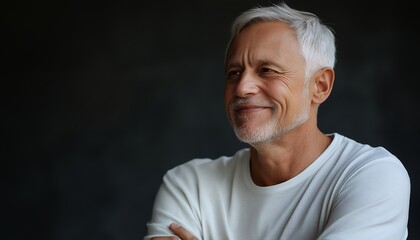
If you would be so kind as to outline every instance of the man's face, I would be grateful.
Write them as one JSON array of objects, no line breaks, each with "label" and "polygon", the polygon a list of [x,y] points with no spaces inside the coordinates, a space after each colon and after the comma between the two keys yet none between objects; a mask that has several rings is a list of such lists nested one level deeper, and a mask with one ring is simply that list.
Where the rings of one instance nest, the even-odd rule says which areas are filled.
[{"label": "man's face", "polygon": [[286,133],[304,123],[308,117],[310,106],[310,101],[305,83],[305,63],[300,51],[298,41],[293,31],[286,24],[278,22],[264,22],[250,25],[241,31],[235,38],[230,46],[227,56],[226,61],[225,106],[229,119],[239,139],[244,142],[251,143],[261,143],[278,139]]}]

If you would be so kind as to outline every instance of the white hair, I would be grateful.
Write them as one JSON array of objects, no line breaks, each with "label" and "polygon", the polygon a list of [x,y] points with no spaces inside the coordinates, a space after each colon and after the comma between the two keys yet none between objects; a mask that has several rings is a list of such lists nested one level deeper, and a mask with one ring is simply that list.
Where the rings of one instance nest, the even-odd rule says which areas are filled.
[{"label": "white hair", "polygon": [[228,50],[234,38],[238,35],[241,30],[254,23],[259,22],[279,21],[288,24],[295,32],[301,48],[301,52],[306,64],[305,74],[307,80],[317,71],[322,68],[327,67],[334,68],[336,60],[336,55],[335,38],[332,29],[325,25],[320,20],[315,14],[297,10],[290,8],[285,2],[266,7],[257,7],[246,11],[237,17],[233,23],[231,31],[231,37],[228,46]]}]

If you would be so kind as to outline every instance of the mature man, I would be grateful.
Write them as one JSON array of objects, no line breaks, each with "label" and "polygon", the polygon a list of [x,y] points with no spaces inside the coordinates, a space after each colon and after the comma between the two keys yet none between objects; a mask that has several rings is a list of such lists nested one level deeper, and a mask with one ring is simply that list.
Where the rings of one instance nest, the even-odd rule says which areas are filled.
[{"label": "mature man", "polygon": [[148,234],[144,239],[169,239],[176,236],[182,239],[262,239],[309,240],[314,239],[389,240],[406,239],[408,234],[407,227],[410,192],[410,181],[406,170],[399,160],[384,148],[359,143],[338,133],[324,134],[317,125],[317,109],[330,95],[334,83],[335,43],[333,32],[313,14],[296,10],[283,3],[274,6],[254,8],[242,14],[235,20],[226,56],[225,104],[227,115],[238,138],[249,144],[249,148],[239,150],[234,156],[223,156],[217,159],[195,159],[169,170],[165,176],[156,198],[152,218],[148,224]]}]

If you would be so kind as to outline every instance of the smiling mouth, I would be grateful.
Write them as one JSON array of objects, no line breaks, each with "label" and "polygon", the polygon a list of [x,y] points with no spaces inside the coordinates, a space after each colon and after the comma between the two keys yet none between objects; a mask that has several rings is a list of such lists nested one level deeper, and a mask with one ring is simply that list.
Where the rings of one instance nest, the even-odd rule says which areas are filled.
[{"label": "smiling mouth", "polygon": [[275,109],[275,105],[268,101],[264,99],[254,98],[236,98],[238,99],[234,99],[234,101],[230,103],[230,108],[232,113],[238,115],[254,114],[265,110],[270,110],[274,111]]},{"label": "smiling mouth", "polygon": [[247,106],[239,106],[234,108],[234,112],[237,113],[241,114],[252,113],[268,109],[272,109],[270,107],[262,106],[258,106],[251,105]]}]

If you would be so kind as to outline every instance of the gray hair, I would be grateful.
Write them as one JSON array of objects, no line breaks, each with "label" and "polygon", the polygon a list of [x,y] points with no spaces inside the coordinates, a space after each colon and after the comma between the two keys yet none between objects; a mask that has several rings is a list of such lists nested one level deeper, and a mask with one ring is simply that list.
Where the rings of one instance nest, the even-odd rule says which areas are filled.
[{"label": "gray hair", "polygon": [[322,68],[327,67],[334,68],[336,60],[336,55],[335,38],[332,29],[325,25],[320,20],[315,14],[297,10],[290,8],[285,2],[266,7],[258,7],[248,10],[237,17],[233,23],[231,31],[231,37],[228,46],[228,50],[234,38],[238,35],[241,30],[254,23],[260,22],[279,21],[288,24],[295,32],[301,48],[301,52],[306,64],[306,79],[308,79],[317,71]]}]

